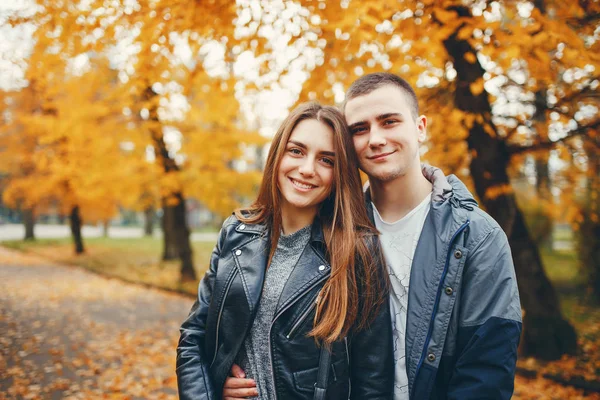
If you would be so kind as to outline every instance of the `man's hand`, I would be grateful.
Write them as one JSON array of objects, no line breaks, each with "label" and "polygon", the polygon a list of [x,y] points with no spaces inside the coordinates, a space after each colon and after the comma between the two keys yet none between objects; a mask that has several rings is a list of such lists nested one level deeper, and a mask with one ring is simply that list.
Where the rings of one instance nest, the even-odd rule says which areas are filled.
[{"label": "man's hand", "polygon": [[249,397],[258,396],[258,392],[255,381],[252,379],[245,379],[245,373],[237,364],[233,364],[231,371],[231,376],[226,379],[223,391],[223,400],[233,400],[242,399]]}]

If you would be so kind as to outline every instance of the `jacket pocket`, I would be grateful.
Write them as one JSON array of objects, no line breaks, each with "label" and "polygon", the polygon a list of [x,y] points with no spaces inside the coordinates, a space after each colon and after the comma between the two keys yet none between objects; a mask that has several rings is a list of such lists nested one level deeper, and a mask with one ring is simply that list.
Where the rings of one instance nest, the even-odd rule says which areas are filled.
[{"label": "jacket pocket", "polygon": [[[314,391],[315,386],[317,379],[318,367],[313,368],[293,373],[294,383],[297,390],[307,390]],[[346,359],[341,359],[331,364],[328,381],[328,387],[340,382],[348,383],[348,363]]]}]

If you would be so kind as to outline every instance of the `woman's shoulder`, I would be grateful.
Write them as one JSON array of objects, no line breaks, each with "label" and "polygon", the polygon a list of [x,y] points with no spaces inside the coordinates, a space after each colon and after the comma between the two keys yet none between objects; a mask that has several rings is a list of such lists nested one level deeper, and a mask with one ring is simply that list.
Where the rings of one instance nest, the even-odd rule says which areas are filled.
[{"label": "woman's shoulder", "polygon": [[222,229],[225,229],[233,225],[237,225],[237,224],[241,223],[241,222],[236,215],[235,211],[234,213],[233,213],[225,219],[222,225]]},{"label": "woman's shoulder", "polygon": [[259,233],[263,233],[266,229],[265,223],[262,221],[255,221],[255,214],[247,210],[237,210],[231,214],[223,223],[221,231],[224,232],[236,231],[239,233],[250,233],[254,234]]}]

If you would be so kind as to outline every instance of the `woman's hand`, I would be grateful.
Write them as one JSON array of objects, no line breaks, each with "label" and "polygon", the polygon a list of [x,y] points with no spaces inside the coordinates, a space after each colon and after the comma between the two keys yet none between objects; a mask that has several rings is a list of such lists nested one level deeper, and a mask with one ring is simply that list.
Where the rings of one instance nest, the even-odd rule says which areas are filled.
[{"label": "woman's hand", "polygon": [[258,396],[258,392],[255,381],[252,379],[246,379],[244,371],[236,364],[233,364],[231,371],[231,376],[226,379],[223,391],[223,400],[235,400]]}]

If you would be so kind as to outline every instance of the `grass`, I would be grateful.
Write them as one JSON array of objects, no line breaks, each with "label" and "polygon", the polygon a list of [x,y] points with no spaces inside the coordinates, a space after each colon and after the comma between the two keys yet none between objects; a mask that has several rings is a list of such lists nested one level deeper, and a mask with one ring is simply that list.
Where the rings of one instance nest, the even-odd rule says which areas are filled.
[{"label": "grass", "polygon": [[[60,263],[78,265],[95,272],[129,281],[195,295],[197,290],[197,283],[180,284],[179,279],[179,261],[161,262],[162,241],[160,238],[144,237],[142,238],[91,238],[85,240],[86,253],[78,256],[74,254],[71,238],[55,239],[38,239],[34,241],[5,241],[2,245],[14,249],[34,253]],[[554,251],[541,248],[541,255],[547,275],[552,282],[559,296],[562,310],[566,317],[576,324],[583,324],[588,320],[600,320],[600,312],[589,303],[589,297],[585,290],[585,284],[575,251]],[[202,277],[208,267],[211,252],[214,246],[213,242],[192,242],[195,266],[198,278]]]},{"label": "grass", "polygon": [[[10,241],[2,242],[2,246],[39,255],[56,262],[80,266],[103,275],[119,278],[131,282],[140,283],[156,287],[195,295],[197,290],[197,281],[184,284],[179,283],[179,261],[161,261],[162,242],[160,238],[91,238],[84,241],[86,252],[81,255],[75,255],[71,239],[39,239],[35,241]],[[192,242],[194,264],[198,278],[202,277],[207,269],[214,243],[208,242]]]},{"label": "grass", "polygon": [[540,252],[547,275],[554,285],[560,288],[564,287],[566,289],[584,285],[584,280],[582,276],[578,258],[574,250],[557,251],[541,248]]}]

